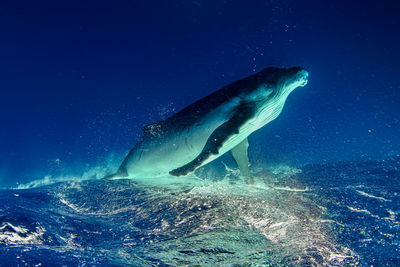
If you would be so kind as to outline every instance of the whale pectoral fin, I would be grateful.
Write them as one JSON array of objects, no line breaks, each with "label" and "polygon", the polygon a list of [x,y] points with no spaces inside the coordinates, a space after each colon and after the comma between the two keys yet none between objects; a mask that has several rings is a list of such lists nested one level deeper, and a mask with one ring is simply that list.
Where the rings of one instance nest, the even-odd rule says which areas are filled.
[{"label": "whale pectoral fin", "polygon": [[219,151],[225,142],[227,140],[232,136],[239,133],[240,126],[244,124],[254,113],[254,109],[253,105],[249,104],[242,104],[235,109],[233,114],[230,119],[221,125],[211,134],[206,143],[203,149],[199,155],[195,159],[183,166],[170,171],[170,174],[174,176],[179,176],[186,175],[202,165],[210,156],[219,154]]},{"label": "whale pectoral fin", "polygon": [[249,184],[253,184],[254,182],[253,178],[251,175],[249,168],[250,165],[248,157],[248,146],[249,146],[247,137],[244,140],[231,150],[231,153],[237,164],[239,168],[241,173],[245,178],[246,182]]}]

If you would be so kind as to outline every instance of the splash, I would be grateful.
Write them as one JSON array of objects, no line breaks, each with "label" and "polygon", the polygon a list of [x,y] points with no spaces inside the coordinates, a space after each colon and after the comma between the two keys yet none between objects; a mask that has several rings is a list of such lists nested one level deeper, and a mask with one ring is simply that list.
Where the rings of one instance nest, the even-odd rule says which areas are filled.
[{"label": "splash", "polygon": [[35,231],[29,231],[26,227],[14,225],[8,222],[4,222],[0,227],[0,244],[3,243],[7,245],[25,245],[42,244],[41,238],[45,232],[45,229],[41,226],[36,226]]},{"label": "splash", "polygon": [[[81,181],[100,179],[104,177],[111,172],[111,170],[118,168],[120,159],[113,154],[110,154],[105,160],[96,166],[90,168],[85,171],[80,175],[68,175],[68,174],[56,177],[54,177],[51,175],[47,175],[42,178],[36,179],[26,183],[22,183],[11,189],[31,189],[50,185],[58,183],[67,182],[83,182]],[[73,173],[72,169],[70,173]]]},{"label": "splash", "polygon": [[[287,185],[286,182],[301,171],[287,166],[280,166],[275,169],[271,168],[262,172],[264,176],[258,176],[255,185],[249,186],[239,176],[232,180],[232,174],[239,174],[239,170],[226,167],[227,173],[224,178],[210,177],[203,179],[194,176],[184,179],[165,177],[161,181],[156,179],[122,180],[109,181],[98,185],[95,191],[91,183],[72,188],[66,184],[58,195],[60,202],[78,214],[105,217],[109,220],[125,218],[126,224],[139,227],[144,235],[139,242],[128,238],[119,251],[130,259],[130,249],[134,246],[146,247],[146,255],[171,265],[192,264],[206,265],[218,261],[228,265],[249,262],[260,264],[301,264],[322,265],[347,264],[357,260],[357,255],[349,249],[335,242],[334,236],[329,230],[330,225],[336,224],[335,220],[326,220],[324,216],[326,209],[307,197],[314,192],[299,183]],[[264,181],[274,180],[272,186]]]}]

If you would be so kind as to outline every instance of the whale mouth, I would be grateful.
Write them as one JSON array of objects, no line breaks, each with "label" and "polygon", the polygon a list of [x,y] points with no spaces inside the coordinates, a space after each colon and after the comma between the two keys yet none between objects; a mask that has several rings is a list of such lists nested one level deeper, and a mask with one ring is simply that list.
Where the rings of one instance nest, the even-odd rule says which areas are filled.
[{"label": "whale mouth", "polygon": [[300,81],[300,85],[298,86],[303,87],[306,85],[307,85],[308,81],[308,77],[309,75],[308,71],[304,70],[302,70],[297,74],[298,77],[298,81]]}]

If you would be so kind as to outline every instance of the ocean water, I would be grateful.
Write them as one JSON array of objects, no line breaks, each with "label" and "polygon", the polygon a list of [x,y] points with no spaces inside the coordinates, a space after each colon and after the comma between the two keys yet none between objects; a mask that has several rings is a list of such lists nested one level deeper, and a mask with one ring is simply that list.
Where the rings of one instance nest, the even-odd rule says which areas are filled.
[{"label": "ocean water", "polygon": [[[0,3],[0,266],[400,266],[400,105],[399,64],[400,60],[399,7],[395,1],[293,0],[173,0],[169,1],[72,2],[38,6],[26,1],[18,6]],[[277,118],[249,136],[249,158],[256,183],[250,186],[244,182],[235,163],[228,153],[185,177],[143,177],[135,179],[106,181],[101,178],[115,171],[129,151],[141,137],[143,126],[166,118],[224,86],[270,66],[281,67],[302,66],[309,72],[308,84],[292,92]]]},{"label": "ocean water", "polygon": [[249,186],[239,177],[237,170],[226,168],[224,179],[212,179],[193,175],[179,181],[166,179],[165,184],[148,181],[121,180],[107,181],[103,180],[67,181],[38,186],[24,185],[25,189],[1,190],[0,197],[2,203],[0,221],[0,254],[3,266],[89,266],[93,265],[126,266],[247,266],[398,266],[400,262],[399,244],[400,240],[400,155],[375,162],[342,162],[304,166],[300,169],[282,165],[266,169],[258,168],[256,185]]}]

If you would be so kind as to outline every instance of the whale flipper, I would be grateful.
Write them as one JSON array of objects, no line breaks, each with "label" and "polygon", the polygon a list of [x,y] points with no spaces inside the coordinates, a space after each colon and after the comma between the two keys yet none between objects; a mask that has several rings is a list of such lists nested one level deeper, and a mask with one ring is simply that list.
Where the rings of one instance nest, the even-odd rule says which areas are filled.
[{"label": "whale flipper", "polygon": [[246,182],[249,184],[253,184],[254,182],[253,178],[251,175],[249,168],[250,165],[247,152],[249,144],[248,145],[248,140],[246,137],[244,140],[231,150],[231,153],[237,164],[239,168],[241,173],[245,178]]},{"label": "whale flipper", "polygon": [[249,120],[253,116],[254,112],[254,105],[247,103],[243,103],[237,107],[233,112],[233,114],[230,119],[221,125],[211,133],[203,149],[197,157],[193,160],[185,165],[184,165],[169,172],[172,176],[179,176],[186,175],[202,165],[210,156],[219,154],[219,150],[230,137],[234,135],[239,133],[239,128]]}]

